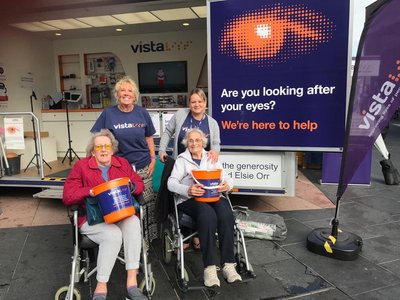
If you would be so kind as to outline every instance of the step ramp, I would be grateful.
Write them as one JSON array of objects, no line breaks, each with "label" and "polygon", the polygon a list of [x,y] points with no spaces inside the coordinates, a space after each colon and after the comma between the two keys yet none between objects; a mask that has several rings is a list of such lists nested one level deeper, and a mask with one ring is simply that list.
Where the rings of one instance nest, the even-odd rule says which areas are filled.
[{"label": "step ramp", "polygon": [[53,188],[49,189],[44,189],[44,190],[33,195],[34,198],[45,198],[58,199],[62,199],[63,189],[64,188]]}]

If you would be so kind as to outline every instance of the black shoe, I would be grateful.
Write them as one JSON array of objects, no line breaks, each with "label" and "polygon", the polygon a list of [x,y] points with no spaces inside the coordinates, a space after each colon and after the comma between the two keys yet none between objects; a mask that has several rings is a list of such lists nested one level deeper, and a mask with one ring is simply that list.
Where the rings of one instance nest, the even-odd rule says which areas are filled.
[{"label": "black shoe", "polygon": [[146,300],[148,299],[147,296],[144,295],[139,288],[134,288],[129,291],[127,296],[127,300]]}]

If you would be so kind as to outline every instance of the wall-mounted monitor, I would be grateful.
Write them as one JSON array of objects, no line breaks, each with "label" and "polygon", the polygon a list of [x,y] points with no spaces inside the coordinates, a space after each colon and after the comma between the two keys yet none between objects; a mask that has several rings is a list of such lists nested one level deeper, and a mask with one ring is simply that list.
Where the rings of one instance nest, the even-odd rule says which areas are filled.
[{"label": "wall-mounted monitor", "polygon": [[160,62],[142,63],[138,63],[138,67],[139,89],[140,93],[185,93],[188,91],[187,76],[187,61],[171,61],[169,62]]},{"label": "wall-mounted monitor", "polygon": [[80,93],[68,91],[64,91],[63,94],[63,99],[66,101],[73,102],[77,102],[81,100],[82,96]]}]

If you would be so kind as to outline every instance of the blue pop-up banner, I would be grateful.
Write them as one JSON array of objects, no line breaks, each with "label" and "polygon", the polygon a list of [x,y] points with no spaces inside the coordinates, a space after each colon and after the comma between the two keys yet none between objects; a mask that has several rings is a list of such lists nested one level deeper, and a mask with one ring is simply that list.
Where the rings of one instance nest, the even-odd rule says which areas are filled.
[{"label": "blue pop-up banner", "polygon": [[299,149],[336,151],[341,150],[344,140],[347,85],[349,73],[348,44],[350,0],[269,1],[265,0],[227,0],[209,2],[209,20],[208,29],[209,35],[211,82],[210,92],[212,116],[218,121],[221,131],[221,143],[224,148],[247,148],[287,150]]}]

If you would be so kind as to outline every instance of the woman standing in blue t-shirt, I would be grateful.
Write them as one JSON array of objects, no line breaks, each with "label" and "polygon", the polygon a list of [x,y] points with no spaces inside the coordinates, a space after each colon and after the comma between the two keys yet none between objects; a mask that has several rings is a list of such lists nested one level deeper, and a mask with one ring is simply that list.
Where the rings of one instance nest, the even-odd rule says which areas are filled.
[{"label": "woman standing in blue t-shirt", "polygon": [[149,114],[146,109],[140,106],[136,105],[139,94],[136,83],[128,76],[124,76],[115,84],[114,95],[117,101],[116,106],[110,106],[105,108],[93,126],[90,132],[98,132],[104,128],[109,129],[113,134],[119,143],[119,150],[114,154],[126,158],[145,183],[144,197],[145,201],[144,209],[145,213],[146,236],[150,242],[157,237],[157,225],[154,217],[155,204],[152,180],[152,176],[155,166],[155,148],[153,135],[156,131],[154,127]]}]

